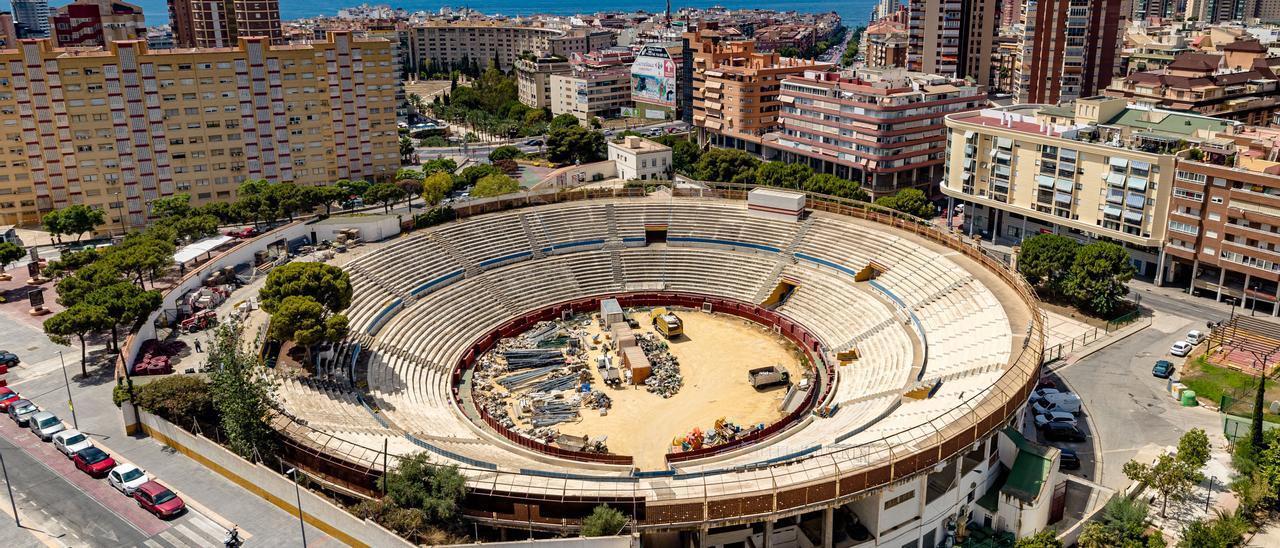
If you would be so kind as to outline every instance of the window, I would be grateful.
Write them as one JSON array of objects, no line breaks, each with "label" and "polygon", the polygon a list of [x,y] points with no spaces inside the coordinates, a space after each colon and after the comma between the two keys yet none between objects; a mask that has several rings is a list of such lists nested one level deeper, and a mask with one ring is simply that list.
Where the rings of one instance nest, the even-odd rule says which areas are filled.
[{"label": "window", "polygon": [[1176,221],[1170,221],[1168,226],[1170,230],[1191,235],[1196,235],[1200,232],[1197,226]]},{"label": "window", "polygon": [[1202,184],[1206,182],[1206,176],[1203,174],[1189,172],[1181,170],[1176,170],[1176,178],[1180,180],[1188,181]]}]

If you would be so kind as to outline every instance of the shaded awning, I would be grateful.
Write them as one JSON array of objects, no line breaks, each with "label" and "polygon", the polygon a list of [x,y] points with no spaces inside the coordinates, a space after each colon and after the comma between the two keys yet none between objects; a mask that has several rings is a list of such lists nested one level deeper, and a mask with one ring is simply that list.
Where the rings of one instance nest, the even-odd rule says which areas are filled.
[{"label": "shaded awning", "polygon": [[1113,219],[1119,219],[1122,211],[1119,207],[1109,206],[1105,206],[1103,209],[1103,213],[1105,217]]},{"label": "shaded awning", "polygon": [[1036,180],[1038,184],[1041,188],[1050,189],[1054,187],[1054,178],[1044,175],[1037,175]]},{"label": "shaded awning", "polygon": [[1144,195],[1138,194],[1129,194],[1126,198],[1125,202],[1128,207],[1139,209],[1142,209],[1145,205],[1146,200]]},{"label": "shaded awning", "polygon": [[1071,195],[1066,193],[1059,192],[1055,194],[1055,202],[1059,204],[1066,205],[1070,205],[1072,200],[1071,199]]},{"label": "shaded awning", "polygon": [[996,146],[1002,148],[1012,148],[1012,139],[1005,137],[996,137]]},{"label": "shaded awning", "polygon": [[1141,224],[1143,218],[1143,214],[1138,212],[1126,211],[1124,214],[1124,218],[1126,222],[1134,224]]},{"label": "shaded awning", "polygon": [[206,254],[234,239],[230,236],[220,235],[195,242],[184,247],[176,252],[173,257],[175,262],[180,264],[185,263]]},{"label": "shaded awning", "polygon": [[1127,186],[1130,190],[1141,191],[1145,191],[1147,187],[1147,180],[1142,178],[1133,177],[1129,177],[1127,181]]},{"label": "shaded awning", "polygon": [[1109,165],[1113,167],[1126,168],[1128,165],[1128,160],[1125,158],[1112,157],[1109,161]]},{"label": "shaded awning", "polygon": [[1056,184],[1056,188],[1058,191],[1069,192],[1073,190],[1074,186],[1074,182],[1070,180],[1064,179],[1057,179]]},{"label": "shaded awning", "polygon": [[1123,185],[1126,178],[1125,175],[1117,173],[1109,173],[1106,178],[1107,182],[1112,185],[1121,186]]}]

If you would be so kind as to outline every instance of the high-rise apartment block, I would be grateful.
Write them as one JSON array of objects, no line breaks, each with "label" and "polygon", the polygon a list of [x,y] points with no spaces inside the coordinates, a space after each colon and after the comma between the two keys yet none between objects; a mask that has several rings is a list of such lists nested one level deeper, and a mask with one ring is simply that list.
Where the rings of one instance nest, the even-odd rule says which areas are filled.
[{"label": "high-rise apartment block", "polygon": [[1176,216],[1168,213],[1179,157],[1212,138],[1213,133],[1225,131],[1240,123],[1209,117],[1129,105],[1126,100],[1093,96],[1057,105],[1018,105],[953,114],[945,118],[949,134],[947,172],[941,191],[948,196],[968,203],[965,214],[969,230],[1006,242],[1015,242],[1041,231],[1061,234],[1083,241],[1104,239],[1124,245],[1140,275],[1155,276],[1159,262],[1159,250]]},{"label": "high-rise apartment block", "polygon": [[18,38],[45,38],[51,35],[50,17],[51,13],[47,0],[12,0],[13,14],[15,24],[18,29]]},{"label": "high-rise apartment block", "polygon": [[989,86],[994,78],[993,56],[1001,17],[998,0],[909,0],[907,68],[914,72],[960,78],[968,78],[982,86]]},{"label": "high-rise apartment block", "polygon": [[780,118],[784,129],[765,138],[766,158],[809,165],[816,171],[858,181],[873,197],[892,194],[903,188],[913,187],[928,190],[941,180],[946,152],[945,115],[978,108],[987,100],[977,87],[953,78],[909,72],[902,69],[860,69],[849,73],[810,71],[801,76],[789,77],[782,82]]},{"label": "high-rise apartment block", "polygon": [[1024,5],[1024,26],[1021,38],[1021,58],[1018,63],[1015,81],[1017,100],[1022,103],[1050,103],[1094,95],[1109,85],[1113,76],[1119,73],[1119,55],[1123,47],[1123,34],[1129,15],[1126,0],[1028,0]]},{"label": "high-rise apartment block", "polygon": [[76,2],[58,8],[53,16],[52,25],[57,45],[61,47],[80,47],[103,46],[112,41],[121,40],[133,40],[145,36],[145,26],[142,8],[119,0],[77,0]]},{"label": "high-rise apartment block", "polygon": [[1240,20],[1244,18],[1246,13],[1246,0],[1188,0],[1185,15],[1189,18],[1196,18],[1199,22],[1210,23],[1215,23]]},{"label": "high-rise apartment block", "polygon": [[574,54],[585,54],[614,46],[615,35],[611,30],[580,28],[567,29],[532,26],[497,20],[432,21],[405,29],[402,42],[406,48],[407,61],[411,67],[425,71],[432,62],[446,68],[465,62],[474,62],[482,69],[496,61],[501,69],[511,68],[519,57],[527,52],[534,55],[568,57]]},{"label": "high-rise apartment block", "polygon": [[170,23],[173,29],[175,42],[178,47],[196,47],[201,48],[234,47],[240,37],[267,37],[270,44],[278,45],[284,42],[278,0],[169,0]]},{"label": "high-rise apartment block", "polygon": [[527,56],[517,59],[514,65],[517,82],[517,97],[520,102],[530,107],[537,108],[550,108],[552,93],[551,76],[558,74],[568,74],[573,70],[567,59],[556,57],[547,57]]},{"label": "high-rise apartment block", "polygon": [[120,41],[96,50],[55,48],[50,40],[22,40],[19,49],[0,51],[0,220],[0,224],[33,224],[46,212],[72,204],[87,204],[109,211],[109,229],[144,225],[152,199],[177,193],[189,193],[196,204],[234,199],[239,184],[249,178],[309,185],[327,184],[339,179],[390,177],[399,165],[395,102],[399,68],[387,40],[356,40],[348,33],[339,31],[323,42],[272,48],[265,38],[241,38],[235,47],[212,50],[149,50],[144,41]]},{"label": "high-rise apartment block", "polygon": [[725,147],[738,148],[759,153],[763,135],[781,129],[779,117],[783,104],[780,100],[781,82],[788,77],[802,75],[808,70],[822,71],[831,68],[832,64],[781,57],[777,52],[758,52],[751,40],[721,40],[716,31],[696,31],[689,38],[693,53],[693,121],[701,141]]}]

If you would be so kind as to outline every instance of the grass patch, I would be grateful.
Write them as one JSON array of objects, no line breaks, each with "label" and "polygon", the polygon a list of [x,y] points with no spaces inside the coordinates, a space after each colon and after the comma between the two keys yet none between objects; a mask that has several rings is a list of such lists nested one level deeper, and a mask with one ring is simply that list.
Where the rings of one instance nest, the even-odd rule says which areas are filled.
[{"label": "grass patch", "polygon": [[[1214,405],[1220,405],[1224,394],[1236,399],[1225,411],[1235,416],[1251,416],[1257,381],[1256,377],[1228,367],[1219,366],[1208,362],[1202,354],[1184,364],[1182,374],[1178,380],[1195,392],[1198,398],[1209,401]],[[1268,379],[1264,397],[1266,404],[1280,399],[1280,383]],[[1280,417],[1264,409],[1264,421],[1280,423]]]}]

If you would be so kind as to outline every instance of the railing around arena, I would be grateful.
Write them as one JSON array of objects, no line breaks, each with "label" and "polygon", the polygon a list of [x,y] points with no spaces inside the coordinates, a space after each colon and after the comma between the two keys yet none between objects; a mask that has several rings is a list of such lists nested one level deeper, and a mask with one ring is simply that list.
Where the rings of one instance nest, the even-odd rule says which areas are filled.
[{"label": "railing around arena", "polygon": [[[1015,293],[1031,314],[1024,333],[1015,330],[1015,340],[1022,339],[1022,350],[991,388],[971,396],[948,412],[891,435],[856,445],[830,446],[795,458],[782,466],[768,466],[740,475],[736,469],[696,473],[700,481],[677,484],[659,491],[642,486],[639,477],[626,481],[603,475],[598,481],[584,480],[582,475],[559,481],[543,478],[535,479],[521,471],[459,468],[469,479],[472,506],[493,503],[492,507],[467,509],[469,517],[496,524],[517,522],[511,500],[537,502],[549,507],[581,504],[589,514],[591,501],[616,501],[620,510],[634,512],[639,529],[669,529],[793,514],[829,506],[931,468],[935,464],[969,450],[975,441],[985,438],[1021,411],[1038,377],[1043,349],[1043,323],[1034,294],[1021,277],[959,235],[938,230],[919,219],[867,203],[807,192],[810,209],[861,219],[911,233],[961,253],[1000,278]],[[338,474],[345,470],[358,476],[381,471],[381,460],[389,460],[393,468],[396,457],[302,427],[283,427],[286,436],[303,436],[295,448],[315,451],[317,463]],[[609,189],[547,190],[467,202],[455,207],[459,218],[523,207],[593,199],[643,197],[643,189]],[[673,189],[675,198],[744,200],[752,185],[708,183],[706,189]],[[577,522],[563,512],[537,515],[523,509],[517,523],[553,529]],[[678,472],[666,479],[674,481],[683,478]]]}]

